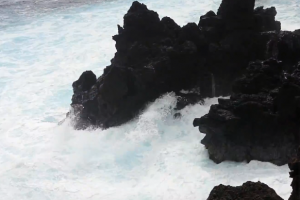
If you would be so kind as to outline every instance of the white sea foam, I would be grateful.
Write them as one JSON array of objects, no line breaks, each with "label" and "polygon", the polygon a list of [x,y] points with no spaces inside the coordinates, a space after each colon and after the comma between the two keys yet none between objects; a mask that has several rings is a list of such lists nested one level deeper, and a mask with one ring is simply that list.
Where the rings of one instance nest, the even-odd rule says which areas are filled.
[{"label": "white sea foam", "polygon": [[[193,119],[208,113],[209,105],[216,103],[216,99],[207,100],[205,105],[197,105],[184,108],[182,119],[173,119],[173,112],[171,108],[176,104],[173,94],[168,94],[150,105],[142,115],[130,123],[103,131],[97,130],[75,131],[67,123],[57,127],[57,123],[63,118],[68,110],[72,92],[71,84],[85,70],[92,69],[98,76],[109,62],[115,51],[111,36],[117,33],[116,24],[122,24],[122,18],[132,1],[111,1],[43,14],[10,24],[0,23],[6,26],[0,29],[0,197],[4,200],[42,200],[50,199],[81,200],[85,199],[110,200],[138,200],[183,199],[187,200],[206,199],[212,188],[220,183],[234,185],[239,185],[246,181],[262,181],[274,188],[286,200],[291,192],[288,166],[278,167],[268,163],[252,162],[250,164],[227,162],[217,165],[208,159],[207,152],[199,142],[203,136],[192,124]],[[199,16],[209,10],[216,10],[220,1],[200,0],[183,1],[179,0],[170,1],[144,0],[148,7],[157,11],[163,16],[170,16],[181,25],[191,21],[198,22]],[[276,4],[278,11],[278,18],[282,21],[284,29],[295,29],[300,19],[296,1],[267,0],[268,5]]]}]

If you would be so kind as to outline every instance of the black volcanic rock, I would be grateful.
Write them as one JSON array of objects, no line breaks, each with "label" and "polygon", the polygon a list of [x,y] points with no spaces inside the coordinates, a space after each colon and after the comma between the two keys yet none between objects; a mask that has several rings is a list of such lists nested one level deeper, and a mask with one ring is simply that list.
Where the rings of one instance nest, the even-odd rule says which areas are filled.
[{"label": "black volcanic rock", "polygon": [[244,1],[236,0],[223,0],[218,10],[217,14],[222,16],[224,18],[233,18],[242,16],[247,15],[252,15],[254,10],[255,2],[255,0],[248,0]]},{"label": "black volcanic rock", "polygon": [[281,23],[280,22],[275,20],[275,17],[277,14],[276,8],[274,7],[264,9],[263,7],[257,7],[254,11],[254,17],[255,23],[254,23],[259,30],[264,31],[274,31],[272,30],[280,31],[281,27]]},{"label": "black volcanic rock", "polygon": [[[119,125],[131,119],[150,101],[154,100],[164,93],[172,91],[185,99],[185,105],[181,104],[180,107],[184,107],[188,102],[193,103],[202,99],[196,92],[190,101],[188,98],[179,92],[183,89],[192,89],[199,86],[199,75],[203,69],[204,58],[200,54],[207,52],[207,44],[204,37],[196,24],[191,23],[181,28],[170,17],[165,17],[160,20],[157,13],[147,9],[146,5],[134,1],[124,18],[124,23],[123,27],[118,26],[119,34],[112,37],[116,42],[116,46],[117,52],[111,62],[111,65],[106,67],[102,76],[96,81],[92,78],[93,85],[87,84],[83,80],[91,74],[82,74],[78,81],[73,83],[74,93],[72,101],[73,112],[78,114],[75,118],[77,122],[75,128],[84,128],[91,126],[109,127]],[[88,85],[89,90],[80,90],[81,85]]]},{"label": "black volcanic rock", "polygon": [[297,33],[297,31],[291,32],[287,31],[283,31],[278,34],[272,36],[272,38],[269,42],[267,51],[270,57],[276,58],[279,60],[283,61],[283,63],[287,66],[285,67],[292,66],[299,61],[300,61],[300,34]]},{"label": "black volcanic rock", "polygon": [[298,150],[298,155],[289,165],[290,170],[291,168],[290,177],[294,179],[293,180],[291,184],[291,185],[293,189],[292,193],[289,199],[290,200],[300,200],[300,147]]},{"label": "black volcanic rock", "polygon": [[281,62],[274,59],[270,59],[263,62],[251,62],[245,75],[234,83],[233,88],[234,94],[228,99],[219,99],[219,104],[211,106],[209,113],[201,118],[194,120],[194,126],[199,126],[199,130],[206,134],[201,143],[205,145],[208,150],[211,159],[218,163],[226,160],[239,161],[248,161],[255,160],[272,162],[277,165],[287,164],[296,154],[297,148],[300,144],[300,63],[293,67],[291,74],[285,69],[285,65]]},{"label": "black volcanic rock", "polygon": [[[238,187],[220,185],[213,188],[207,200],[243,200],[247,199],[278,200],[282,200],[282,198],[278,196],[274,190],[267,185],[263,183],[259,182],[254,183],[252,182],[247,182],[240,186],[236,186]],[[296,157],[288,164],[290,169],[291,169],[290,176],[293,180],[291,184],[293,190],[289,200],[300,200],[300,146],[298,152],[298,156]]]},{"label": "black volcanic rock", "polygon": [[207,200],[246,200],[250,199],[265,200],[283,200],[274,190],[265,184],[264,184],[260,182],[255,183],[251,182],[247,182],[242,185],[243,186],[238,186],[236,187],[220,185],[215,187],[214,188],[211,192]]},{"label": "black volcanic rock", "polygon": [[213,73],[215,82],[216,97],[225,94],[230,94],[233,80],[242,75],[247,66],[249,61],[253,61],[258,59],[263,60],[270,57],[267,52],[268,48],[267,43],[281,30],[280,22],[276,21],[275,17],[277,13],[275,8],[273,7],[265,9],[261,7],[254,9],[255,0],[248,0],[244,1],[236,0],[223,0],[216,15],[212,10],[200,17],[200,20],[198,25],[205,37],[209,42],[209,52],[206,58],[206,65],[209,71]]},{"label": "black volcanic rock", "polygon": [[88,92],[91,88],[96,82],[96,75],[91,71],[86,71],[85,70],[79,78],[79,79],[72,84],[74,94],[73,95],[72,100],[72,104],[80,104],[84,103],[81,101],[85,98],[82,98],[83,94]]},{"label": "black volcanic rock", "polygon": [[[233,81],[242,75],[250,61],[259,59],[263,60],[270,57],[276,57],[289,60],[297,57],[297,38],[294,33],[286,32],[280,32],[280,23],[275,21],[276,8],[265,9],[261,8],[254,9],[253,0],[245,0],[242,5],[238,0],[223,0],[217,15],[211,11],[201,17],[199,24],[189,23],[181,28],[171,18],[167,17],[160,19],[157,13],[148,9],[145,5],[135,1],[125,15],[123,27],[118,26],[118,34],[112,37],[116,42],[116,53],[109,66],[105,68],[103,73],[95,82],[95,76],[90,72],[86,72],[73,84],[74,94],[72,100],[72,113],[75,113],[75,127],[80,129],[92,126],[105,128],[122,124],[132,119],[150,102],[167,92],[175,92],[180,98],[177,108],[179,109],[189,104],[193,104],[203,98],[224,95],[230,95]],[[179,91],[184,90],[192,90],[196,88],[200,90],[200,94],[184,95]],[[231,13],[235,13],[234,18]],[[290,62],[294,63],[296,59]]]}]

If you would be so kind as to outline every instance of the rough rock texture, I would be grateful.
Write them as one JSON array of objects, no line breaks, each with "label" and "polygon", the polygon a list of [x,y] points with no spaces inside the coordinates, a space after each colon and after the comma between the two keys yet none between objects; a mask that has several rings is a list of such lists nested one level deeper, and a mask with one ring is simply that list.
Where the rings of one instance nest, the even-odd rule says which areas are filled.
[{"label": "rough rock texture", "polygon": [[251,182],[247,182],[240,186],[236,187],[220,185],[215,187],[211,192],[207,200],[250,200],[254,199],[261,200],[283,200],[282,198],[278,196],[274,190],[266,185],[260,182],[255,183]]},{"label": "rough rock texture", "polygon": [[288,67],[281,62],[274,59],[270,59],[263,62],[254,62],[250,63],[245,75],[234,83],[233,88],[234,94],[228,99],[219,99],[219,104],[211,106],[209,113],[201,118],[194,120],[194,126],[199,126],[199,130],[206,135],[201,143],[205,145],[208,150],[211,159],[218,163],[225,160],[240,161],[248,161],[255,160],[272,162],[277,165],[287,164],[295,155],[300,142],[300,63],[296,66],[292,67]]},{"label": "rough rock texture", "polygon": [[291,185],[293,189],[292,193],[289,199],[290,200],[300,200],[300,147],[298,150],[298,157],[294,159],[290,164],[289,162],[289,168],[291,169],[290,176],[293,180]]},{"label": "rough rock texture", "polygon": [[201,97],[210,97],[231,94],[231,87],[233,80],[241,75],[245,70],[250,60],[264,59],[274,54],[279,53],[278,49],[283,49],[279,45],[281,36],[277,33],[280,29],[280,23],[275,20],[276,8],[265,9],[261,7],[254,10],[253,0],[246,0],[241,3],[237,0],[223,0],[217,15],[211,11],[201,17],[198,27],[195,23],[189,23],[181,28],[171,18],[165,17],[160,20],[157,13],[147,9],[146,5],[134,1],[124,18],[124,27],[118,26],[118,35],[112,36],[116,43],[117,52],[111,61],[111,65],[106,67],[103,74],[95,81],[95,75],[91,72],[84,72],[73,85],[74,93],[72,100],[72,113],[75,113],[75,127],[80,129],[90,126],[104,127],[105,128],[119,125],[135,117],[138,112],[150,101],[154,100],[164,93],[172,91],[182,98],[178,105],[179,109],[190,103],[194,103],[201,99],[198,93],[191,95],[184,95],[179,91],[184,90],[199,89]]},{"label": "rough rock texture", "polygon": [[[86,82],[90,77],[94,77],[91,72],[82,74],[78,81],[73,83],[74,94],[72,100],[72,104],[73,112],[77,114],[75,118],[76,122],[76,128],[85,128],[89,126],[111,127],[121,124],[131,119],[144,107],[146,103],[155,99],[164,93],[174,91],[177,95],[181,96],[182,101],[178,107],[183,107],[189,96],[185,95],[180,92],[183,89],[188,89],[197,88],[199,84],[199,75],[202,70],[204,59],[201,55],[207,51],[207,44],[197,25],[192,23],[181,28],[171,19],[165,16],[161,21],[156,12],[148,10],[146,5],[134,2],[124,18],[124,26],[119,28],[119,34],[112,37],[116,42],[116,47],[117,51],[114,58],[111,61],[111,65],[106,67],[102,76],[95,81]],[[201,100],[199,94],[194,93],[191,98]]]},{"label": "rough rock texture", "polygon": [[216,15],[212,10],[200,17],[200,21],[198,25],[209,42],[209,52],[206,58],[206,66],[208,71],[214,75],[216,96],[227,94],[230,94],[233,80],[240,76],[244,71],[250,61],[269,58],[268,47],[267,42],[277,36],[281,28],[280,22],[276,21],[275,17],[277,13],[274,7],[263,9],[263,7],[254,8],[254,0],[241,1],[237,0],[223,0]]}]

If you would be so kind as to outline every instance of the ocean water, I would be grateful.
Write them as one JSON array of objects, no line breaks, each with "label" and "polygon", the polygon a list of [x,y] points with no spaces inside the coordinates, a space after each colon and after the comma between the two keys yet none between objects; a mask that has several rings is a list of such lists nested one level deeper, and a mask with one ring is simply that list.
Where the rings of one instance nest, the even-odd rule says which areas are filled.
[{"label": "ocean water", "polygon": [[[217,102],[216,98],[206,100],[205,105],[196,105],[185,108],[181,119],[173,119],[173,108],[176,102],[174,94],[167,94],[149,105],[145,111],[133,121],[121,126],[104,130],[92,130],[78,131],[71,128],[69,121],[60,126],[56,125],[69,109],[72,90],[71,84],[86,70],[93,70],[97,75],[101,75],[103,68],[108,65],[115,52],[114,43],[111,36],[117,33],[117,24],[122,24],[123,16],[133,2],[128,0],[51,1],[29,0],[0,0],[0,7],[0,197],[4,200],[131,200],[205,200],[213,187],[219,184],[240,185],[246,181],[261,181],[274,188],[280,196],[287,200],[291,191],[287,166],[278,167],[268,163],[257,162],[243,163],[225,162],[216,166],[208,157],[207,152],[199,142],[204,136],[192,124],[193,119],[207,113],[210,105]],[[180,25],[190,22],[198,22],[200,16],[210,10],[216,10],[221,0],[174,0],[170,1],[142,0],[149,8],[157,11],[161,17],[170,16]],[[298,0],[258,0],[257,5],[277,6],[278,15],[277,19],[281,21],[284,30],[293,30],[300,27],[300,9]]]}]

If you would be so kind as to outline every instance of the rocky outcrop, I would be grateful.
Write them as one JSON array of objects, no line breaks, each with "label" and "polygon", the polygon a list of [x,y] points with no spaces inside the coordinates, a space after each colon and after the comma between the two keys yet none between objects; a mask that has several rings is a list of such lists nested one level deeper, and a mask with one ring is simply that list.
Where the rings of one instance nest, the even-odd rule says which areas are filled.
[{"label": "rocky outcrop", "polygon": [[[119,125],[135,117],[140,110],[149,102],[157,98],[164,93],[173,91],[182,98],[177,108],[181,108],[190,103],[194,103],[204,97],[210,97],[231,94],[231,87],[233,80],[241,75],[245,70],[250,60],[265,59],[271,55],[280,53],[278,49],[283,49],[279,46],[280,36],[280,23],[275,21],[276,9],[272,7],[267,9],[260,8],[254,9],[254,0],[247,0],[242,3],[237,0],[224,0],[216,14],[212,11],[201,17],[199,24],[189,23],[181,28],[170,17],[159,18],[157,13],[148,9],[145,5],[134,1],[124,18],[124,27],[118,26],[118,34],[112,37],[116,42],[117,51],[109,66],[105,68],[103,73],[96,81],[93,72],[84,72],[73,85],[74,94],[72,100],[72,108],[71,113],[75,113],[74,121],[76,128],[85,128],[89,126],[93,126],[106,128]],[[197,88],[201,96],[197,92],[190,95],[183,95],[180,90],[191,90]]]},{"label": "rocky outcrop", "polygon": [[255,183],[251,182],[247,182],[242,185],[243,186],[238,186],[236,187],[220,185],[215,187],[211,192],[207,200],[243,200],[248,199],[267,200],[284,200],[280,197],[279,197],[275,191],[267,185],[260,182]]},{"label": "rocky outcrop", "polygon": [[293,180],[291,185],[293,189],[292,193],[289,199],[290,200],[300,200],[300,147],[298,150],[298,154],[297,158],[296,158],[290,163],[289,164],[289,168],[291,169],[290,176]]},{"label": "rocky outcrop", "polygon": [[[257,199],[282,200],[282,198],[278,196],[274,190],[267,185],[263,183],[259,182],[253,183],[255,182],[247,182],[240,186],[236,186],[238,187],[220,185],[213,188],[207,200],[224,200],[222,199],[231,200]],[[289,200],[300,200],[300,147],[298,150],[298,156],[293,159],[289,164],[290,170],[291,168],[290,177],[294,179],[291,184],[293,190]]]},{"label": "rocky outcrop", "polygon": [[[124,27],[118,27],[119,33],[112,38],[116,41],[116,47],[117,51],[114,58],[111,61],[111,65],[106,67],[102,76],[86,84],[85,80],[89,80],[89,76],[94,77],[91,72],[82,74],[78,81],[73,83],[74,94],[72,100],[72,104],[73,112],[77,114],[75,118],[76,124],[76,128],[85,128],[89,126],[99,126],[104,128],[119,125],[131,119],[150,101],[154,100],[164,93],[174,91],[182,100],[178,108],[187,103],[189,95],[184,95],[180,90],[186,90],[198,87],[200,73],[203,69],[204,57],[200,56],[207,51],[207,43],[196,24],[191,23],[181,28],[171,18],[165,17],[160,20],[157,13],[147,9],[146,5],[137,2],[133,2],[132,6],[124,17]],[[196,99],[201,100],[198,93],[194,93],[192,102]],[[93,85],[89,84],[94,81]]]},{"label": "rocky outcrop", "polygon": [[219,99],[219,104],[211,106],[209,113],[201,118],[194,120],[194,126],[199,126],[199,130],[206,135],[201,143],[205,145],[208,150],[210,158],[217,163],[227,160],[238,161],[248,161],[255,160],[272,162],[277,165],[287,164],[296,154],[297,148],[300,144],[300,63],[296,66],[292,67],[288,67],[281,62],[274,59],[270,59],[263,62],[251,62],[245,75],[234,83],[233,88],[234,94],[228,99]]},{"label": "rocky outcrop", "polygon": [[[194,124],[206,135],[202,142],[208,150],[211,159],[218,163],[225,160],[242,161],[258,160],[272,162],[279,165],[286,164],[295,154],[295,148],[300,143],[298,133],[299,128],[297,120],[295,120],[294,107],[286,108],[295,105],[290,103],[297,94],[293,94],[289,89],[285,90],[283,86],[288,84],[285,77],[292,73],[294,67],[300,59],[300,35],[298,30],[291,32],[286,31],[274,32],[263,32],[261,35],[269,42],[266,46],[262,45],[262,50],[267,58],[278,59],[280,63],[270,60],[263,63],[259,62],[251,63],[244,77],[236,81],[233,85],[228,82],[224,83],[232,88],[233,94],[229,100],[219,99],[219,105],[212,106],[208,114],[200,119],[195,119]],[[280,23],[273,20],[276,13],[275,8],[264,9],[261,7],[255,9],[254,19],[250,17],[248,25],[257,30],[267,31],[280,28]],[[216,28],[218,26],[213,24],[222,19],[210,11],[206,16],[202,17],[202,24],[205,25],[204,34],[211,35],[217,42],[222,35]],[[230,62],[226,60],[231,57],[221,58],[214,56],[215,62],[213,67],[220,69],[229,69],[240,74],[243,68],[234,65],[226,66]],[[227,24],[226,20],[230,19],[231,15],[237,15],[233,12],[229,12],[223,21],[219,23],[221,28]],[[223,1],[217,14],[224,13],[224,7],[228,7],[228,2]],[[224,71],[220,74],[223,78],[227,76],[229,80],[235,77],[230,77],[230,73]],[[244,2],[238,1],[232,7],[243,7]],[[231,53],[232,58],[241,59],[243,55]],[[226,28],[231,32],[235,32],[236,28]],[[261,40],[255,38],[254,33],[253,38],[253,42]],[[294,115],[290,121],[289,111],[291,115]],[[243,62],[236,62],[243,66]],[[246,48],[251,50],[251,45]],[[277,96],[280,88],[280,96]],[[243,24],[237,26],[241,28]],[[251,52],[246,54],[251,56]],[[222,80],[217,77],[216,80]]]},{"label": "rocky outcrop", "polygon": [[214,75],[215,83],[216,96],[220,96],[226,94],[231,94],[231,89],[233,81],[243,73],[249,62],[259,59],[265,59],[270,57],[270,55],[267,43],[275,37],[277,36],[281,28],[280,22],[276,21],[275,17],[277,13],[275,8],[273,7],[265,9],[261,7],[254,9],[254,0],[241,1],[237,0],[223,0],[216,15],[212,10],[200,17],[200,21],[198,25],[209,42],[209,52],[206,58],[207,60],[206,64],[207,70]]}]

